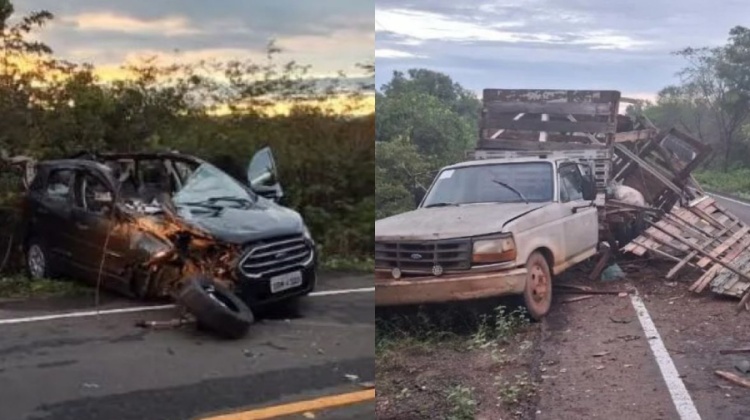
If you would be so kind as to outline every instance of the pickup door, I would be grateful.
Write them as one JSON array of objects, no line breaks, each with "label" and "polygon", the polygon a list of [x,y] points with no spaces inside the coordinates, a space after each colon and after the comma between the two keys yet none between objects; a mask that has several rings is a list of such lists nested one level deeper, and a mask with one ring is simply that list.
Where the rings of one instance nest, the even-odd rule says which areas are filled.
[{"label": "pickup door", "polygon": [[559,166],[558,173],[560,202],[566,210],[563,220],[563,244],[564,260],[568,262],[584,255],[595,251],[598,241],[598,215],[596,207],[588,200],[584,200],[584,176],[579,165],[572,163],[564,163]]}]

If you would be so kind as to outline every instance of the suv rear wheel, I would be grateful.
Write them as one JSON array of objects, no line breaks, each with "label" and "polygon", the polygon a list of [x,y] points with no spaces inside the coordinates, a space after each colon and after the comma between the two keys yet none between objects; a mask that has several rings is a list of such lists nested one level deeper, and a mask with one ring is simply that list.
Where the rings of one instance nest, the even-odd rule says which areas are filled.
[{"label": "suv rear wheel", "polygon": [[26,260],[26,268],[29,278],[33,280],[37,280],[54,277],[54,272],[52,269],[50,256],[45,245],[39,240],[33,238],[28,241],[25,254]]}]

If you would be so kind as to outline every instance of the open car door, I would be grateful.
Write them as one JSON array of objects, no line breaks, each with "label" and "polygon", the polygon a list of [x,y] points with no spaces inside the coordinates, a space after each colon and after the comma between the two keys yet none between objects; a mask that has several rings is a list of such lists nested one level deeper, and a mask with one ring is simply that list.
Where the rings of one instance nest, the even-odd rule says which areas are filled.
[{"label": "open car door", "polygon": [[278,179],[277,169],[273,155],[270,147],[265,147],[254,154],[247,170],[247,178],[248,184],[252,190],[258,194],[278,202],[283,196],[283,191]]}]

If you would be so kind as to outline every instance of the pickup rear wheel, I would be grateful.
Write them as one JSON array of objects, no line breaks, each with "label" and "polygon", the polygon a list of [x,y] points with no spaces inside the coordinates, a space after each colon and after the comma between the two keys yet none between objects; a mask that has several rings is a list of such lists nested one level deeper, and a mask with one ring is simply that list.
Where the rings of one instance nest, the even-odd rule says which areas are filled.
[{"label": "pickup rear wheel", "polygon": [[542,254],[538,252],[533,252],[528,260],[526,266],[528,272],[526,284],[523,296],[526,308],[530,316],[535,320],[540,320],[547,314],[551,306],[552,296],[552,282],[551,273],[547,261]]}]

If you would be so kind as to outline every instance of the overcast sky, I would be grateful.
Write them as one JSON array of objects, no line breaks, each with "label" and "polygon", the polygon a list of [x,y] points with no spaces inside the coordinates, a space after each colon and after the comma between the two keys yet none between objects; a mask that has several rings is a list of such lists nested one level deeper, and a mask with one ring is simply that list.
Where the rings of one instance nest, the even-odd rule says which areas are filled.
[{"label": "overcast sky", "polygon": [[[41,36],[60,56],[77,61],[84,61],[103,66],[117,66],[125,60],[141,55],[160,54],[186,61],[208,58],[233,59],[263,57],[264,48],[270,38],[276,38],[278,46],[286,51],[285,61],[292,58],[302,64],[310,64],[316,74],[331,75],[342,69],[353,75],[358,71],[354,66],[358,62],[372,61],[374,37],[373,0],[331,0],[319,1],[297,0],[117,0],[18,0],[13,2],[19,15],[34,10],[46,9],[56,15],[54,23],[43,31]],[[181,50],[180,56],[174,56],[174,49]]]},{"label": "overcast sky", "polygon": [[730,28],[736,25],[750,26],[750,1],[746,0],[511,0],[489,1],[433,0],[376,0],[376,80],[378,87],[390,79],[393,71],[419,67],[444,72],[466,87],[479,92],[484,88],[528,88],[613,89],[622,91],[624,95],[652,98],[662,87],[677,81],[675,74],[685,63],[669,53],[687,46],[708,46],[725,44]]}]

